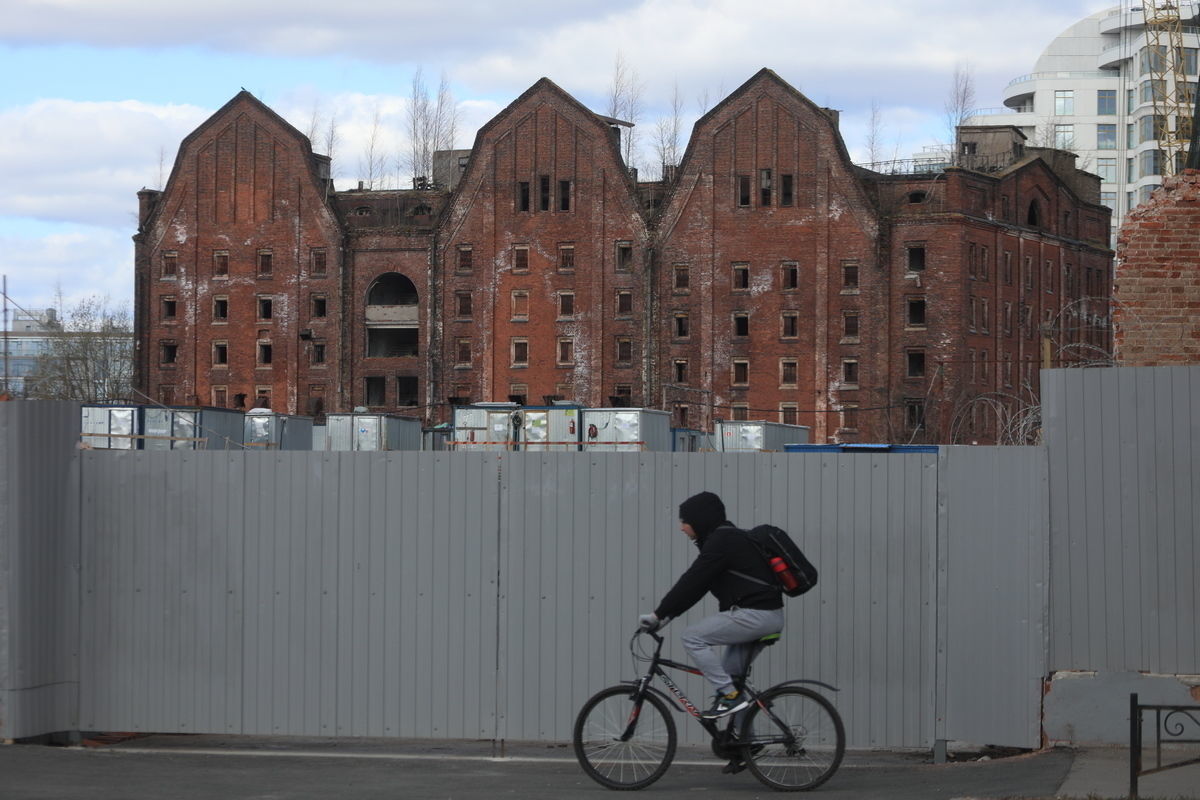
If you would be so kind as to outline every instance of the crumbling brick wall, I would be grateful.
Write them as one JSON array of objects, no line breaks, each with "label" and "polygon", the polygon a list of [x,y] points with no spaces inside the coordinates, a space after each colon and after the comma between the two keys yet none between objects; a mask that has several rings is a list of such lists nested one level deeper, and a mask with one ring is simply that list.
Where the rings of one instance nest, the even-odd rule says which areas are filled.
[{"label": "crumbling brick wall", "polygon": [[1200,170],[1185,170],[1181,175],[1166,179],[1163,186],[1145,203],[1129,214],[1119,233],[1117,248],[1118,266],[1114,284],[1117,363],[1126,366],[1154,366],[1200,363]]}]

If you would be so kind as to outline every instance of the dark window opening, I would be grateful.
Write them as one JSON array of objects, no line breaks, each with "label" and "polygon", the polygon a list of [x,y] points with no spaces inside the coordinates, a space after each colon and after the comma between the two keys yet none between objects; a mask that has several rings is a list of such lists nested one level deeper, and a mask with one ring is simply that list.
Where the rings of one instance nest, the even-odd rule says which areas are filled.
[{"label": "dark window opening", "polygon": [[745,337],[749,335],[749,314],[736,314],[734,317],[734,335],[740,337]]},{"label": "dark window opening", "polygon": [[907,269],[910,271],[921,271],[925,269],[926,259],[925,246],[909,246],[907,249]]},{"label": "dark window opening", "polygon": [[781,271],[781,288],[787,290],[798,289],[798,266],[794,264],[783,264]]},{"label": "dark window opening", "polygon": [[689,320],[686,314],[675,315],[675,336],[680,338],[689,336]]},{"label": "dark window opening", "polygon": [[258,343],[258,363],[262,365],[269,365],[272,363],[273,351],[271,343]]},{"label": "dark window opening", "polygon": [[797,383],[798,371],[798,365],[797,361],[788,360],[781,362],[781,384],[786,385],[794,385]]},{"label": "dark window opening", "polygon": [[772,173],[771,169],[760,169],[759,173],[760,181],[760,206],[771,206],[772,196]]},{"label": "dark window opening", "polygon": [[676,266],[674,269],[674,289],[685,289],[689,288],[689,268],[685,266]]},{"label": "dark window opening", "polygon": [[378,278],[372,285],[368,293],[367,302],[369,306],[409,306],[418,304],[418,296],[416,288],[410,279],[397,273],[388,273]]},{"label": "dark window opening", "polygon": [[160,361],[164,364],[172,364],[176,363],[177,357],[177,344],[164,342],[160,347]]},{"label": "dark window opening", "polygon": [[633,250],[631,244],[627,243],[618,243],[616,251],[616,271],[627,272],[631,270],[633,258]]},{"label": "dark window opening", "polygon": [[528,348],[528,341],[521,339],[512,341],[512,363],[514,366],[521,365],[527,365],[529,361]]},{"label": "dark window opening", "polygon": [[273,314],[273,301],[269,298],[258,298],[258,319],[263,320],[268,320],[272,318]]},{"label": "dark window opening", "polygon": [[461,318],[470,318],[473,312],[472,305],[472,294],[464,292],[456,294],[457,304],[457,316]]},{"label": "dark window opening", "polygon": [[323,343],[314,343],[312,347],[312,364],[321,364],[325,363],[326,357],[326,345]]},{"label": "dark window opening", "polygon": [[174,319],[176,315],[177,304],[175,298],[162,298],[162,315],[164,319]]},{"label": "dark window opening", "polygon": [[418,406],[418,378],[414,376],[398,376],[396,381],[397,385],[397,406],[404,407]]},{"label": "dark window opening", "polygon": [[928,197],[925,191],[915,191],[908,194],[908,203],[913,204],[917,204],[924,203]]},{"label": "dark window opening", "polygon": [[611,407],[624,408],[632,407],[632,386],[628,384],[617,384],[614,388],[614,395],[609,397]]},{"label": "dark window opening", "polygon": [[228,318],[228,300],[225,298],[215,298],[213,306],[213,318],[217,320],[224,320]]},{"label": "dark window opening", "polygon": [[909,398],[904,400],[905,406],[905,424],[907,430],[914,431],[923,430],[925,426],[925,407],[924,400],[919,398]]},{"label": "dark window opening", "polygon": [[859,285],[859,275],[858,266],[853,264],[843,265],[843,289],[858,289]]},{"label": "dark window opening", "polygon": [[569,211],[571,207],[571,181],[567,180],[561,180],[558,182],[559,202],[559,211]]},{"label": "dark window opening", "polygon": [[213,365],[224,365],[228,364],[228,345],[224,343],[215,343],[213,349]]},{"label": "dark window opening", "polygon": [[843,361],[843,382],[847,384],[857,384],[859,380],[859,366],[857,361]]},{"label": "dark window opening", "polygon": [[162,268],[161,275],[165,278],[172,278],[177,275],[178,265],[177,253],[173,252],[168,252],[162,254]]},{"label": "dark window opening", "polygon": [[528,259],[529,253],[528,248],[524,247],[519,247],[514,250],[514,255],[513,268],[514,272],[527,272],[529,269],[529,263]]},{"label": "dark window opening", "polygon": [[688,380],[688,362],[685,360],[681,360],[674,363],[674,372],[675,382],[679,384],[686,384]]},{"label": "dark window opening", "polygon": [[457,344],[456,353],[456,363],[465,365],[471,363],[471,340],[468,338],[459,338],[456,343]]},{"label": "dark window opening", "polygon": [[312,299],[312,316],[315,318],[323,318],[327,316],[327,299],[323,296],[314,296]]},{"label": "dark window opening", "polygon": [[473,268],[473,250],[469,247],[460,247],[458,250],[457,262],[456,269],[461,272],[470,272]]},{"label": "dark window opening", "polygon": [[924,298],[909,298],[907,302],[907,324],[910,326],[925,326],[926,322],[926,302]]},{"label": "dark window opening", "polygon": [[925,353],[922,351],[909,351],[907,354],[907,377],[914,378],[925,377]]},{"label": "dark window opening", "polygon": [[325,249],[314,249],[312,252],[312,273],[316,276],[321,276],[326,274],[327,270],[327,254]]},{"label": "dark window opening", "polygon": [[367,406],[373,406],[378,407],[385,405],[385,394],[386,390],[385,379],[383,376],[370,376],[365,378],[365,401]]},{"label": "dark window opening", "polygon": [[262,277],[271,277],[273,267],[272,260],[272,253],[269,251],[260,251],[258,254],[258,274]]},{"label": "dark window opening", "polygon": [[214,277],[224,277],[228,275],[229,257],[228,252],[216,252],[214,255]]},{"label": "dark window opening", "polygon": [[798,314],[789,312],[782,315],[782,336],[786,338],[796,338],[798,335]]},{"label": "dark window opening", "polygon": [[246,407],[246,403],[247,395],[244,393],[235,393],[233,405],[234,408],[242,409]]},{"label": "dark window opening", "polygon": [[859,313],[847,313],[843,315],[844,325],[844,338],[855,339],[859,337]]},{"label": "dark window opening", "polygon": [[785,207],[792,206],[794,201],[793,175],[789,174],[781,174],[780,205]]},{"label": "dark window opening", "polygon": [[539,191],[540,195],[539,204],[540,211],[550,211],[550,180],[549,176],[544,175],[539,177]]},{"label": "dark window opening", "polygon": [[741,207],[748,207],[751,203],[751,191],[750,176],[746,175],[739,175],[737,178],[737,205]]},{"label": "dark window opening", "polygon": [[530,183],[527,181],[518,182],[517,205],[519,211],[526,212],[530,210]]},{"label": "dark window opening", "polygon": [[367,330],[367,357],[382,357],[386,358],[418,356],[419,331],[414,328],[372,328]]},{"label": "dark window opening", "polygon": [[575,252],[573,246],[564,246],[559,248],[559,270],[564,271],[574,270],[575,266]]},{"label": "dark window opening", "polygon": [[632,292],[626,291],[618,291],[617,296],[617,314],[624,315],[632,314]]},{"label": "dark window opening", "polygon": [[749,380],[748,372],[749,368],[749,361],[735,361],[733,364],[733,384],[738,385],[744,385],[748,384]]},{"label": "dark window opening", "polygon": [[627,338],[621,338],[617,340],[617,361],[621,363],[628,363],[632,361],[632,340]]},{"label": "dark window opening", "polygon": [[750,285],[749,274],[749,267],[746,265],[735,265],[732,269],[732,285],[734,289],[742,290],[749,289]]},{"label": "dark window opening", "polygon": [[575,295],[571,293],[563,293],[559,295],[559,318],[566,318],[573,317],[575,313],[574,308]]},{"label": "dark window opening", "polygon": [[1035,199],[1030,202],[1027,214],[1027,224],[1035,227],[1039,225],[1040,211],[1038,201]]}]

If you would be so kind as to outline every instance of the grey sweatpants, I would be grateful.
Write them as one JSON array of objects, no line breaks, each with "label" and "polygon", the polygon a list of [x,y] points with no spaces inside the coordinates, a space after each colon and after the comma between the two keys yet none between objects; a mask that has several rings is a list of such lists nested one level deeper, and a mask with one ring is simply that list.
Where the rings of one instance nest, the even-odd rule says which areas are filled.
[{"label": "grey sweatpants", "polygon": [[[734,608],[708,617],[686,629],[681,638],[681,642],[705,677],[718,691],[729,691],[733,684],[732,676],[743,676],[754,642],[764,636],[782,631],[784,622],[783,609],[769,610]],[[722,658],[714,647],[718,645],[727,645]]]}]

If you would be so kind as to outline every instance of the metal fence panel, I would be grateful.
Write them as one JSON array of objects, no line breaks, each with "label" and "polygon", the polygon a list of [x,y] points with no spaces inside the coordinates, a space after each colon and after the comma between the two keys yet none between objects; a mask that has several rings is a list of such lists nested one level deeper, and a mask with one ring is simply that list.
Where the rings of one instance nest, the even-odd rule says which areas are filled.
[{"label": "metal fence panel", "polygon": [[1048,493],[1045,452],[1041,447],[944,447],[940,472],[939,503],[943,509],[939,543],[945,554],[946,591],[941,603],[946,615],[945,638],[946,662],[945,739],[1036,748],[1040,745],[1042,678],[1046,674],[1047,622],[1047,585],[1049,572]]},{"label": "metal fence panel", "polygon": [[24,737],[77,727],[78,664],[75,652],[78,629],[78,584],[75,571],[78,560],[77,518],[71,501],[79,486],[76,452],[81,416],[78,402],[13,401],[0,403],[0,739]]},{"label": "metal fence panel", "polygon": [[1195,534],[1200,522],[1200,366],[1043,371],[1043,404],[1051,491],[1050,670],[1144,671],[1171,674],[1200,674],[1200,554]]}]

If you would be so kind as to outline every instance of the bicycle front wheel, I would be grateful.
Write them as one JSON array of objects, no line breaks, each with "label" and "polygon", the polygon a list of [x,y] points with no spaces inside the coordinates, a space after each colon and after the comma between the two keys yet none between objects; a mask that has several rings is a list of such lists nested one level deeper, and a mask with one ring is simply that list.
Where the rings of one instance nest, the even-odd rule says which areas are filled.
[{"label": "bicycle front wheel", "polygon": [[636,688],[628,685],[617,685],[600,691],[586,702],[576,718],[573,737],[574,749],[580,764],[589,776],[605,787],[617,790],[631,790],[644,788],[659,779],[669,766],[676,750],[676,729],[669,711],[659,698],[648,693],[640,701],[636,701]]},{"label": "bicycle front wheel", "polygon": [[827,781],[838,769],[845,752],[845,736],[843,723],[837,711],[825,697],[809,689],[792,685],[767,690],[749,710],[743,729],[744,752],[747,766],[762,783],[775,790],[794,791],[813,789]]}]

